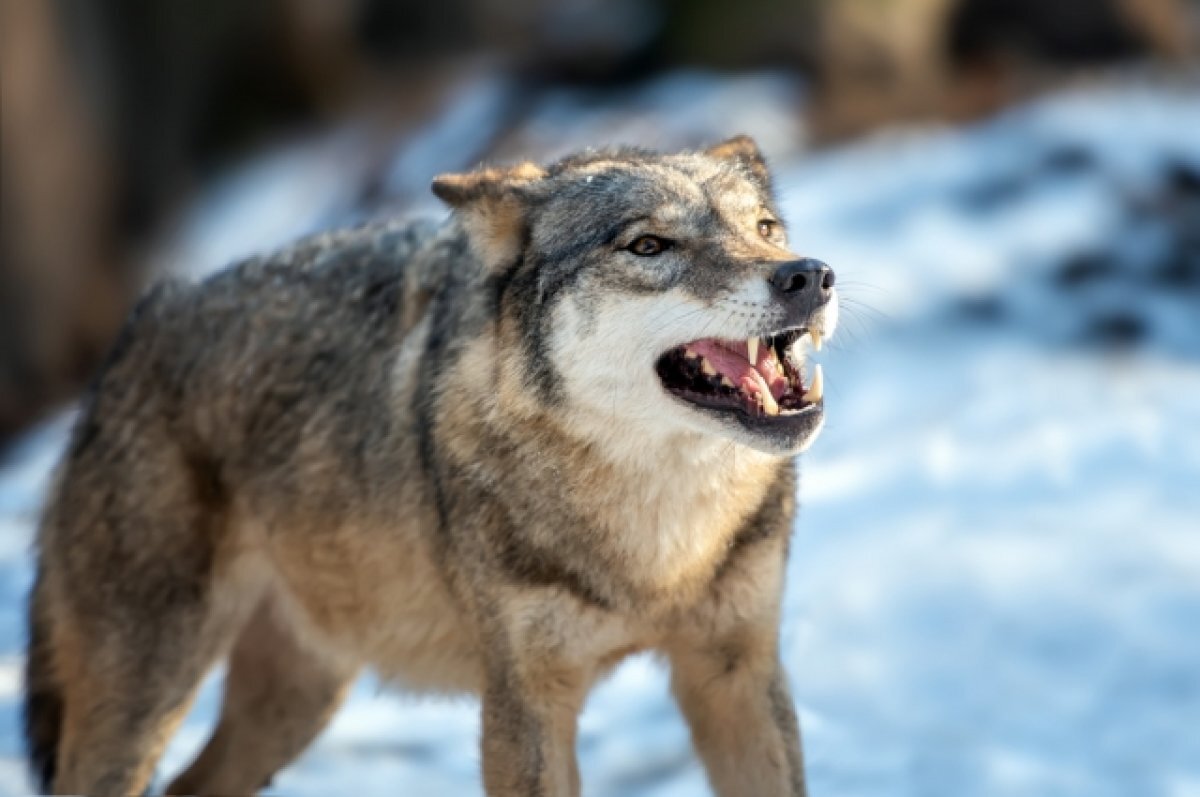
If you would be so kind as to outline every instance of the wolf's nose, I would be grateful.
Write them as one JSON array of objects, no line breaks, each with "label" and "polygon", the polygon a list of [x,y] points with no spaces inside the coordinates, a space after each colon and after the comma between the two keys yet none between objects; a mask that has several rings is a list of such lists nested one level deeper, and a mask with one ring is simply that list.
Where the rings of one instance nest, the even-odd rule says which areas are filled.
[{"label": "wolf's nose", "polygon": [[770,279],[771,284],[781,293],[790,295],[806,291],[822,295],[828,292],[835,284],[835,275],[832,269],[824,262],[811,258],[804,258],[798,260],[786,262],[777,269]]}]

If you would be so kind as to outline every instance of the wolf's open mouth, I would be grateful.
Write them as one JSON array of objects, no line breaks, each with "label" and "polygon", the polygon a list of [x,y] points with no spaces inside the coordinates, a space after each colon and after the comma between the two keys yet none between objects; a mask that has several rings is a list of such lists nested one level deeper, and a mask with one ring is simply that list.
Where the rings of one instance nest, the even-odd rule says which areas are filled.
[{"label": "wolf's open mouth", "polygon": [[821,335],[804,328],[793,328],[768,337],[743,340],[701,339],[670,350],[659,359],[656,370],[668,391],[694,404],[713,409],[739,410],[753,417],[797,415],[820,403],[823,395],[823,381],[820,366],[816,364],[806,387],[801,338],[808,335],[814,349],[820,349]]}]

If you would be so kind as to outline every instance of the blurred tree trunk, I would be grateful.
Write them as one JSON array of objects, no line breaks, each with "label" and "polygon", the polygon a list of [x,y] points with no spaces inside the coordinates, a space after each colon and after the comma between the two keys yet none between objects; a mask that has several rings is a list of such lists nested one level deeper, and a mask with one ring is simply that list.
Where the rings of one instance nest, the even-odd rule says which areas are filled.
[{"label": "blurred tree trunk", "polygon": [[0,10],[0,91],[0,219],[2,234],[0,269],[0,443],[52,403],[65,398],[86,374],[118,324],[130,284],[117,269],[107,199],[110,171],[65,56],[51,5],[45,0],[1,0]]},{"label": "blurred tree trunk", "polygon": [[820,23],[817,102],[814,111],[815,138],[821,141],[855,135],[894,121],[935,118],[969,119],[994,111],[1037,92],[1081,68],[1137,60],[1177,64],[1195,59],[1197,48],[1197,6],[1188,0],[824,0]]}]

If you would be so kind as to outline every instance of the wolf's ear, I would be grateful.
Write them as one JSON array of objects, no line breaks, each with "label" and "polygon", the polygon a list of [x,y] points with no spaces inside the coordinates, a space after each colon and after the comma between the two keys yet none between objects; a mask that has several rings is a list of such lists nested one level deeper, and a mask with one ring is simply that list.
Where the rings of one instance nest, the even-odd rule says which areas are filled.
[{"label": "wolf's ear", "polygon": [[435,177],[431,187],[434,194],[452,208],[461,219],[474,250],[487,268],[496,268],[511,261],[519,252],[527,226],[527,211],[536,193],[536,186],[547,175],[544,170],[532,163],[523,163],[512,167],[487,169],[461,174],[445,174]]},{"label": "wolf's ear", "polygon": [[716,159],[734,163],[745,168],[766,187],[770,187],[770,174],[765,160],[755,141],[748,135],[738,135],[715,145],[704,151],[705,155]]},{"label": "wolf's ear", "polygon": [[506,194],[518,192],[523,188],[545,177],[546,173],[542,168],[530,162],[525,162],[509,167],[482,169],[471,172],[456,174],[442,174],[435,177],[431,186],[433,193],[453,208],[460,208],[477,200],[502,199]]}]

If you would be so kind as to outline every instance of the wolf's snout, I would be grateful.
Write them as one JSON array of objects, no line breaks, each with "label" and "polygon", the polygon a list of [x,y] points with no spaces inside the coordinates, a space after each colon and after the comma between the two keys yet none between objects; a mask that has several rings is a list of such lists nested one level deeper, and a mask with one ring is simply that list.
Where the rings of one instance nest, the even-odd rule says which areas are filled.
[{"label": "wolf's snout", "polygon": [[814,298],[825,298],[829,291],[835,285],[835,275],[832,269],[823,262],[810,257],[783,263],[771,276],[770,281],[774,289],[788,298],[796,298],[801,294],[809,294]]}]

